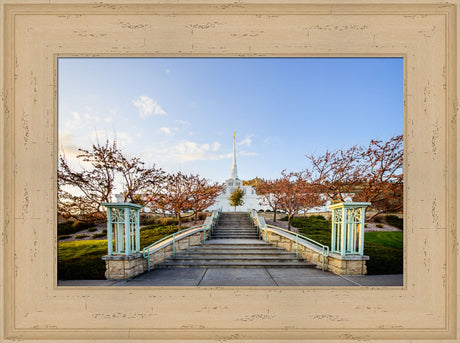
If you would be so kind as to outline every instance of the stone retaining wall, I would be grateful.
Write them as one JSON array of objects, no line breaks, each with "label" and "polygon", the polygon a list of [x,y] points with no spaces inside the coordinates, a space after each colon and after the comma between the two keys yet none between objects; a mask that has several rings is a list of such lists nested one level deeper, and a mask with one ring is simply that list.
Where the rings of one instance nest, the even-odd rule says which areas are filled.
[{"label": "stone retaining wall", "polygon": [[[364,262],[370,258],[368,256],[352,255],[341,256],[341,255],[332,252],[328,257],[324,257],[324,270],[329,271],[337,275],[364,275],[367,273],[366,262]],[[267,241],[275,246],[283,248],[291,252],[296,252],[296,244],[295,237],[289,238],[290,234],[289,233],[279,232],[268,228],[266,236],[265,228],[261,229],[261,233],[263,240],[267,237]],[[322,268],[323,262],[322,249],[305,240],[299,238],[298,252],[298,256],[305,259],[307,261],[316,264],[318,268]]]},{"label": "stone retaining wall", "polygon": [[[142,252],[129,255],[108,255],[101,257],[106,263],[106,268],[105,277],[109,280],[127,280],[135,277],[147,271],[148,269],[147,259],[142,256]],[[190,233],[186,232],[180,236],[176,237],[175,244],[176,253],[184,250],[193,245],[197,245],[203,242],[203,231],[194,232],[194,230]],[[164,261],[165,259],[173,256],[173,250],[172,239],[161,243],[153,251],[153,253],[149,255],[150,263],[150,268],[153,269],[155,265]],[[209,229],[206,233],[206,238],[209,238]]]}]

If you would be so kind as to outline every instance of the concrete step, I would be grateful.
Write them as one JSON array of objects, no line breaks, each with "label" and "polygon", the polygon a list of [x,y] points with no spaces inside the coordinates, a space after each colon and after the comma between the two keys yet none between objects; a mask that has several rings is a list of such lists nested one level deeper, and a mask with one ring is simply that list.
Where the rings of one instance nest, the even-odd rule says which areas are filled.
[{"label": "concrete step", "polygon": [[289,251],[269,250],[248,250],[250,251],[242,250],[225,250],[217,252],[212,250],[211,251],[207,250],[202,250],[190,251],[188,250],[184,252],[176,253],[176,258],[183,257],[207,257],[212,256],[229,257],[227,258],[243,256],[247,257],[268,256],[274,256],[295,257],[295,253],[287,252]]},{"label": "concrete step", "polygon": [[267,268],[313,268],[317,266],[311,263],[305,262],[261,262],[256,263],[248,262],[233,262],[209,263],[205,262],[201,263],[185,262],[180,263],[170,262],[164,262],[157,265],[156,267],[161,268],[188,268],[192,267],[197,268],[262,268],[260,267]]},{"label": "concrete step", "polygon": [[222,251],[235,253],[242,252],[257,252],[272,251],[281,252],[285,251],[285,249],[272,246],[255,246],[247,247],[245,246],[223,245],[220,244],[216,246],[210,246],[202,245],[189,247],[186,251],[208,251],[211,253],[217,253]]},{"label": "concrete step", "polygon": [[226,227],[218,226],[219,227],[215,227],[212,231],[229,231],[233,230],[238,231],[248,231],[257,232],[257,228],[251,227],[238,227],[230,226]]},{"label": "concrete step", "polygon": [[247,235],[240,234],[236,235],[227,234],[223,235],[212,235],[211,238],[214,239],[257,239],[258,237],[258,235],[254,235],[246,234]]},{"label": "concrete step", "polygon": [[253,248],[262,249],[271,249],[275,248],[275,247],[268,244],[261,240],[256,240],[252,239],[250,240],[254,243],[247,243],[239,244],[237,240],[232,240],[232,244],[225,243],[221,244],[218,240],[211,240],[214,242],[210,244],[208,240],[206,243],[190,247],[190,248],[187,249],[192,249],[196,247],[201,247],[209,249],[249,249]]},{"label": "concrete step", "polygon": [[239,264],[246,263],[256,264],[279,263],[295,263],[293,264],[304,262],[293,259],[271,258],[259,258],[255,259],[247,258],[227,259],[223,258],[221,259],[217,258],[191,259],[181,258],[179,259],[169,260],[165,260],[164,263],[172,263],[183,264],[192,263],[200,265],[205,264],[229,264],[227,263],[235,264],[235,263]]},{"label": "concrete step", "polygon": [[229,230],[221,229],[220,228],[218,229],[212,230],[213,235],[215,233],[252,233],[257,234],[257,230],[249,229],[250,230],[234,229],[227,229]]}]

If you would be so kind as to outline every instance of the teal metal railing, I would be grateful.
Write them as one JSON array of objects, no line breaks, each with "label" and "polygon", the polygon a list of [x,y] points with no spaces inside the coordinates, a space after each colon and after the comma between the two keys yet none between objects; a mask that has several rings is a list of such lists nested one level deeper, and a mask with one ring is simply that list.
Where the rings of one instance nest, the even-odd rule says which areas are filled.
[{"label": "teal metal railing", "polygon": [[[148,272],[150,269],[150,255],[157,251],[156,247],[162,245],[161,248],[165,247],[172,244],[173,250],[173,258],[176,254],[176,241],[189,236],[188,233],[195,231],[194,233],[203,232],[203,244],[206,239],[206,234],[209,230],[209,234],[212,235],[213,228],[217,225],[218,219],[222,212],[221,208],[212,212],[211,217],[208,217],[204,224],[184,229],[172,234],[165,237],[153,243],[148,246],[143,248],[142,252],[142,256],[147,259]],[[167,244],[161,245],[166,242]]]},{"label": "teal metal railing", "polygon": [[[290,236],[294,236],[296,238],[286,237],[296,242],[296,257],[300,256],[299,255],[299,239],[304,240],[314,245],[319,249],[321,249],[322,259],[322,269],[324,272],[325,264],[325,258],[329,256],[329,247],[318,242],[304,235],[293,232],[271,225],[266,224],[263,217],[259,217],[256,211],[254,210],[248,212],[256,227],[257,227],[259,236],[267,242],[268,242],[268,230],[284,232],[286,234]],[[262,237],[262,229],[265,233],[265,238]]]}]

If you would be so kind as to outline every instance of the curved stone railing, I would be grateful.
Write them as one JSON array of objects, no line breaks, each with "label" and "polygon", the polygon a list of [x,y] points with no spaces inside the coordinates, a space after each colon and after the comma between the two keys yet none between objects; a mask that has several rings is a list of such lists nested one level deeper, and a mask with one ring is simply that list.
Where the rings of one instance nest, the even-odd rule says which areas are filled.
[{"label": "curved stone railing", "polygon": [[166,258],[175,257],[176,252],[185,250],[190,246],[202,243],[211,235],[213,229],[217,224],[218,219],[221,213],[221,210],[216,210],[212,212],[211,217],[207,217],[203,225],[193,227],[185,229],[165,237],[144,248],[141,255],[147,260],[147,270],[151,271],[151,263],[156,264],[163,262]]},{"label": "curved stone railing", "polygon": [[249,214],[258,230],[260,237],[268,243],[285,249],[291,252],[295,252],[297,257],[303,258],[307,261],[315,264],[324,271],[329,271],[338,275],[364,275],[367,271],[365,261],[369,259],[369,256],[353,255],[347,255],[343,256],[336,253],[330,253],[329,247],[313,240],[305,236],[274,226],[266,224],[264,218],[258,215],[256,211],[252,209]]},{"label": "curved stone railing", "polygon": [[190,246],[199,244],[205,241],[209,236],[214,228],[221,213],[221,210],[212,211],[211,217],[207,217],[203,225],[193,227],[185,229],[163,238],[144,248],[141,253],[135,253],[128,255],[108,255],[101,258],[106,261],[106,271],[105,275],[108,280],[125,280],[130,279],[143,273],[151,270],[151,266],[162,262],[167,258],[175,256],[176,252],[184,250]]}]

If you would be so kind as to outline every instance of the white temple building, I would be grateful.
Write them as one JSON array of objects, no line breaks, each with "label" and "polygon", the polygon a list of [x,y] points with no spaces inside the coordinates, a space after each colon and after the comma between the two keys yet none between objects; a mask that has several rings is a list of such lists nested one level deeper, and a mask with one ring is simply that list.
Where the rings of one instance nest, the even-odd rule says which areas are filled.
[{"label": "white temple building", "polygon": [[261,197],[257,196],[255,189],[251,186],[244,186],[243,181],[238,178],[236,159],[235,142],[235,132],[233,138],[233,160],[232,164],[231,177],[225,181],[225,191],[217,197],[216,201],[214,205],[208,208],[210,211],[221,208],[225,212],[230,212],[235,210],[235,208],[230,205],[228,200],[233,191],[239,187],[244,191],[244,195],[243,200],[244,202],[242,206],[237,206],[236,211],[246,211],[249,209],[257,209],[255,210],[264,209],[262,210],[271,209],[268,206],[260,205]]}]

